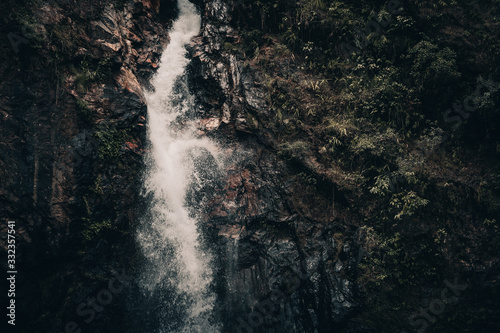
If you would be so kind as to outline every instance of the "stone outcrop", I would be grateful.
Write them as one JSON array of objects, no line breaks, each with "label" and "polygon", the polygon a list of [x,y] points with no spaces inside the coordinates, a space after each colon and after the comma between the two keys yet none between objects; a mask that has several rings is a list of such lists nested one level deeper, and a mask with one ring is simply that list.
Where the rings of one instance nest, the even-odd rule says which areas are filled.
[{"label": "stone outcrop", "polygon": [[[10,33],[20,44],[12,44],[2,37],[0,99],[0,141],[1,159],[0,216],[16,221],[17,260],[21,274],[18,281],[18,326],[21,331],[63,331],[65,323],[74,318],[77,305],[101,285],[98,276],[112,276],[110,266],[120,269],[120,255],[126,262],[125,251],[111,252],[111,244],[97,240],[103,235],[94,233],[100,225],[117,241],[134,244],[132,238],[122,236],[135,227],[139,194],[139,181],[144,146],[146,111],[144,90],[158,65],[160,54],[168,41],[167,29],[176,11],[159,12],[160,1],[129,1],[120,6],[111,1],[83,1],[76,3],[61,0],[56,2],[37,2],[35,7],[28,9],[31,21],[2,25],[2,35]],[[166,8],[175,6],[175,1],[161,1]],[[82,246],[82,236],[92,239]],[[79,285],[86,286],[75,293],[71,292]],[[2,222],[2,234],[6,235],[5,226]],[[50,312],[50,319],[43,316]]]},{"label": "stone outcrop", "polygon": [[312,332],[330,332],[356,307],[355,290],[352,280],[360,255],[357,244],[349,239],[335,239],[334,234],[339,231],[331,212],[333,208],[332,195],[333,187],[316,167],[321,184],[329,188],[325,196],[314,202],[309,202],[308,193],[301,190],[287,163],[277,156],[278,142],[271,121],[272,117],[261,73],[237,55],[226,51],[224,44],[237,42],[240,38],[231,25],[233,2],[215,0],[200,4],[203,15],[203,26],[200,35],[191,46],[193,60],[190,71],[191,86],[199,105],[200,129],[223,142],[229,142],[229,153],[233,162],[225,171],[221,188],[206,205],[205,221],[217,235],[220,270],[216,280],[222,290],[219,307],[227,332]]},{"label": "stone outcrop", "polygon": [[[446,273],[469,276],[469,286],[455,306],[480,321],[485,312],[494,318],[498,292],[498,221],[482,214],[485,207],[498,211],[498,188],[484,180],[493,168],[476,166],[473,160],[468,168],[446,166],[441,160],[430,164],[429,198],[444,202],[424,212],[429,221],[420,221],[415,215],[404,223],[385,219],[382,228],[411,240],[403,252],[386,242],[385,254],[369,232],[368,220],[376,215],[383,202],[368,190],[378,171],[364,170],[365,184],[327,158],[326,129],[304,126],[295,138],[304,133],[304,141],[293,147],[283,137],[272,107],[265,74],[256,62],[238,50],[243,40],[236,28],[250,20],[265,29],[265,17],[248,17],[252,3],[235,0],[195,0],[203,19],[202,30],[188,47],[192,59],[187,72],[187,82],[197,106],[190,115],[198,120],[199,135],[211,137],[220,142],[225,160],[222,167],[203,165],[207,182],[192,190],[187,199],[198,217],[206,247],[213,253],[214,289],[218,295],[214,316],[224,332],[373,332],[392,320],[372,318],[390,308],[398,312],[397,327],[407,327],[406,318],[436,295],[435,266],[426,259],[439,260]],[[146,147],[147,104],[144,95],[159,64],[161,52],[168,43],[168,30],[176,13],[176,0],[58,0],[33,2],[36,7],[25,9],[22,1],[5,0],[0,7],[8,12],[0,20],[1,43],[0,56],[0,217],[16,221],[17,263],[19,272],[17,303],[19,332],[63,332],[73,320],[83,332],[154,332],[171,295],[145,296],[138,284],[143,259],[135,241],[137,223],[146,210],[139,191]],[[393,255],[393,267],[405,269],[417,263],[430,266],[421,275],[411,292],[424,301],[408,305],[405,294],[398,304],[373,300],[383,294],[383,287],[372,295],[358,285],[362,272],[372,273],[368,258],[372,253]],[[107,287],[118,274],[125,281],[123,290],[113,295],[113,301],[88,322],[75,311]],[[291,77],[290,59],[271,59],[283,78]],[[403,177],[388,177],[388,189],[402,187]],[[387,272],[381,271],[364,278],[384,279]],[[452,321],[446,312],[440,319],[442,326]],[[5,267],[6,247],[1,247],[1,262]],[[173,309],[169,315],[174,317],[184,309]],[[1,224],[0,233],[6,236],[6,224]]]},{"label": "stone outcrop", "polygon": [[[1,108],[2,179],[7,180],[1,189],[2,215],[16,217],[19,247],[18,259],[25,272],[40,274],[39,281],[21,280],[20,306],[33,309],[25,318],[28,331],[40,322],[49,330],[61,330],[67,322],[75,319],[75,309],[86,297],[102,288],[101,277],[110,277],[118,265],[130,271],[135,266],[126,258],[135,256],[133,233],[138,217],[139,185],[147,112],[144,93],[158,64],[162,48],[168,41],[167,30],[175,11],[175,1],[155,1],[135,0],[120,6],[108,1],[73,6],[67,1],[51,2],[32,9],[36,34],[16,54],[9,48],[5,53],[14,57],[2,63],[2,95]],[[224,51],[224,44],[241,39],[231,25],[232,2],[216,0],[198,4],[203,16],[203,29],[190,47],[193,60],[189,70],[189,84],[199,106],[197,113],[201,134],[212,136],[227,146],[226,153],[233,162],[220,172],[219,186],[213,196],[205,195],[198,208],[203,211],[202,223],[217,257],[214,265],[218,268],[215,279],[219,296],[216,315],[223,320],[226,332],[251,327],[256,332],[267,332],[273,329],[290,332],[326,332],[350,313],[356,304],[352,279],[358,260],[358,250],[354,241],[333,237],[337,231],[333,218],[332,183],[318,173],[319,180],[326,181],[325,195],[308,200],[288,165],[277,155],[276,133],[270,125],[271,117],[260,73],[237,55]],[[128,318],[118,326],[113,318],[123,304],[133,313],[135,304],[123,296],[112,303],[101,319],[81,328],[96,330],[117,331],[133,330],[148,323]],[[140,299],[136,285],[128,290],[129,299]],[[51,300],[28,296],[51,292]],[[51,320],[43,320],[42,308],[55,316]],[[73,293],[74,285],[84,286]],[[118,246],[108,243],[113,238]]]}]

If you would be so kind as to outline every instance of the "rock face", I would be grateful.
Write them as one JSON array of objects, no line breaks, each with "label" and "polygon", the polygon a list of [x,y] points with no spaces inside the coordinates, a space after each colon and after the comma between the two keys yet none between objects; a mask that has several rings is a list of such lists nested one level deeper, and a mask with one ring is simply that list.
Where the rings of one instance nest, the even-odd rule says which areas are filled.
[{"label": "rock face", "polygon": [[[21,274],[18,281],[18,326],[21,331],[63,331],[66,323],[79,317],[74,314],[78,304],[104,284],[99,276],[112,277],[111,265],[117,270],[124,266],[117,262],[121,256],[127,261],[123,250],[112,251],[110,240],[133,243],[133,238],[125,236],[135,224],[145,127],[146,107],[143,91],[157,66],[162,49],[167,42],[168,24],[175,15],[175,11],[159,12],[160,1],[127,1],[120,6],[111,1],[84,1],[76,3],[62,1],[40,2],[27,13],[31,22],[15,21],[2,26],[2,32],[14,38],[12,43],[2,37],[0,99],[0,127],[1,163],[0,216],[16,221],[17,260]],[[175,1],[161,1],[168,8],[175,7]],[[10,10],[17,11],[15,3]],[[2,222],[3,236],[6,225]]]},{"label": "rock face", "polygon": [[202,31],[191,47],[193,58],[190,74],[191,89],[197,97],[201,130],[228,144],[228,149],[234,161],[226,171],[221,188],[206,205],[205,222],[217,236],[220,270],[216,279],[220,291],[219,310],[224,319],[225,331],[231,332],[330,332],[340,325],[341,320],[356,307],[355,290],[352,279],[361,254],[354,241],[347,239],[335,239],[334,234],[342,230],[334,223],[332,195],[334,188],[326,179],[320,179],[318,186],[327,187],[325,195],[320,198],[308,198],[309,193],[301,190],[288,165],[277,154],[276,130],[270,124],[271,116],[261,73],[225,49],[225,43],[233,43],[240,38],[231,26],[233,2],[215,0],[199,4],[203,15]]},{"label": "rock face", "polygon": [[[251,60],[235,50],[243,39],[234,26],[259,19],[246,15],[252,3],[236,0],[195,0],[203,19],[202,30],[187,49],[192,57],[186,80],[198,107],[189,115],[199,119],[199,134],[219,141],[227,161],[222,169],[204,170],[210,185],[195,186],[187,198],[203,232],[205,243],[213,252],[214,286],[218,296],[214,316],[224,332],[373,332],[408,327],[407,320],[420,306],[427,307],[436,293],[437,267],[446,267],[446,276],[465,272],[470,286],[461,296],[473,307],[457,301],[456,308],[479,321],[498,312],[498,222],[482,210],[499,211],[498,188],[483,181],[483,171],[450,168],[440,161],[431,164],[433,176],[425,187],[430,199],[442,202],[402,222],[386,217],[392,214],[387,196],[382,201],[372,191],[379,180],[388,192],[403,186],[403,176],[380,177],[386,166],[368,164],[367,170],[347,172],[326,157],[329,131],[318,128],[279,125],[271,100],[269,74],[257,65],[259,55],[277,50],[267,46]],[[0,218],[16,221],[16,257],[18,276],[16,296],[19,332],[157,332],[169,293],[147,297],[138,286],[143,260],[135,239],[138,221],[147,210],[140,194],[144,152],[147,106],[144,94],[159,64],[160,55],[168,40],[168,29],[176,14],[176,0],[58,0],[30,2],[34,7],[26,8],[25,1],[1,1],[0,41]],[[386,278],[388,267],[406,272],[419,283],[406,290],[426,297],[422,300],[403,294],[395,307],[393,299],[376,301],[387,289],[376,289],[372,296],[370,287]],[[289,57],[270,57],[274,67],[286,74],[274,83],[294,81]],[[389,148],[413,149],[404,138],[393,137],[369,142],[387,142]],[[390,237],[380,239],[367,220],[375,218]],[[445,312],[434,330],[455,320]],[[309,84],[310,95],[316,88],[301,70],[297,78]],[[6,268],[7,249],[2,242],[0,263]],[[403,310],[388,327],[379,328],[387,323],[400,305]],[[293,143],[283,138],[289,129],[296,130]],[[8,226],[2,221],[0,231],[4,240]],[[285,99],[294,93],[291,88],[285,90]],[[261,12],[263,32],[267,22]],[[385,319],[376,317],[388,309]],[[404,250],[397,242],[408,241]],[[368,129],[360,137],[367,137],[372,134]],[[304,142],[294,140],[304,133]],[[112,300],[102,299],[112,291]],[[400,291],[395,287],[388,299]],[[397,168],[394,160],[386,167]]]},{"label": "rock face", "polygon": [[[86,318],[76,311],[103,288],[123,268],[128,272],[139,267],[133,234],[140,210],[139,191],[147,112],[144,93],[155,70],[163,47],[168,41],[167,30],[175,12],[175,1],[127,1],[120,5],[107,1],[81,2],[77,5],[62,1],[41,3],[29,13],[34,19],[28,24],[34,33],[23,35],[28,23],[22,21],[14,33],[22,43],[2,46],[0,110],[2,119],[0,132],[2,185],[0,189],[1,215],[16,220],[19,270],[38,279],[20,277],[19,308],[32,310],[19,314],[21,331],[61,331],[73,322],[82,330],[114,332],[133,331],[149,326],[146,319],[121,320],[122,312],[136,313],[140,296],[135,283],[129,283],[127,293],[117,294],[104,312],[98,311]],[[324,195],[308,198],[311,193],[303,192],[289,165],[277,156],[277,133],[269,125],[271,118],[261,73],[238,57],[225,51],[223,46],[240,38],[230,25],[233,2],[215,0],[198,4],[203,16],[203,29],[190,47],[193,60],[189,70],[189,84],[199,106],[200,130],[206,135],[215,137],[224,144],[232,162],[223,172],[217,193],[202,197],[203,226],[217,254],[215,282],[219,297],[216,311],[227,332],[330,332],[356,305],[352,278],[360,255],[354,241],[334,236],[341,230],[334,222],[333,184],[318,173]],[[6,26],[1,32],[11,33]]]}]

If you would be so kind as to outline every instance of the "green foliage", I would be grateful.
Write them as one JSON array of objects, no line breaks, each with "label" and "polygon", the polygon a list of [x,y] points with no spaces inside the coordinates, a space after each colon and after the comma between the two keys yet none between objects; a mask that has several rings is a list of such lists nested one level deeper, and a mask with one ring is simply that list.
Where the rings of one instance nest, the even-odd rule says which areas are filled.
[{"label": "green foliage", "polygon": [[497,223],[496,219],[494,219],[490,220],[486,218],[483,222],[483,225],[488,226],[493,226],[497,224]]},{"label": "green foliage", "polygon": [[132,137],[127,130],[118,130],[110,127],[106,125],[101,125],[94,131],[94,136],[99,143],[98,150],[98,154],[99,158],[102,162],[106,162],[119,161],[121,154],[122,148],[126,141],[131,141]]},{"label": "green foliage", "polygon": [[[474,168],[486,160],[496,166],[500,143],[496,134],[499,121],[497,89],[483,89],[471,99],[478,107],[457,132],[449,134],[442,113],[475,92],[478,75],[487,76],[491,71],[495,82],[499,78],[500,43],[492,37],[498,32],[496,1],[401,1],[401,12],[390,14],[385,1],[323,1],[309,0],[291,1],[279,0],[272,3],[260,1],[246,2],[242,7],[248,18],[235,18],[236,27],[242,29],[247,43],[246,57],[259,59],[248,63],[265,71],[270,117],[275,123],[261,122],[278,133],[278,155],[294,167],[300,162],[313,161],[338,184],[346,186],[360,206],[346,209],[363,217],[371,238],[357,284],[373,297],[367,305],[374,308],[373,328],[377,331],[395,331],[410,315],[399,310],[409,306],[396,301],[427,286],[442,280],[443,270],[452,265],[466,245],[458,240],[465,235],[459,226],[475,223],[474,227],[496,230],[500,210],[498,184],[486,184],[474,177]],[[294,174],[293,182],[313,197],[322,183],[308,172]],[[453,199],[436,189],[436,179],[447,178],[468,188],[455,189]],[[351,44],[356,53],[349,60],[342,52],[341,43]],[[485,247],[484,253],[493,254],[498,248],[496,238]],[[380,32],[367,32],[365,26],[378,21]],[[468,207],[461,197],[474,198],[478,200]],[[380,326],[380,315],[388,322],[391,329]],[[280,57],[275,56],[278,45],[283,52]]]},{"label": "green foliage", "polygon": [[286,142],[280,145],[278,151],[278,155],[282,157],[289,158],[300,158],[306,155],[310,147],[308,143],[303,141],[295,141],[297,142],[290,143]]},{"label": "green foliage", "polygon": [[112,229],[112,224],[110,220],[94,221],[88,218],[82,218],[83,225],[82,236],[85,241],[94,241],[97,237],[101,236],[104,231]]},{"label": "green foliage", "polygon": [[76,88],[79,93],[85,93],[88,89],[92,83],[108,82],[111,81],[113,77],[113,63],[112,58],[104,58],[96,62],[89,59],[85,57],[84,59],[80,61],[78,68],[73,67],[72,70],[75,77],[75,84]]},{"label": "green foliage", "polygon": [[244,55],[248,58],[252,58],[258,55],[259,49],[263,44],[264,41],[262,31],[255,29],[254,30],[246,31],[245,30],[241,32],[241,36],[243,39],[242,48]]},{"label": "green foliage", "polygon": [[79,120],[81,121],[83,125],[90,126],[93,124],[94,120],[94,114],[93,110],[89,107],[85,101],[81,99],[77,99],[76,104],[76,109]]},{"label": "green foliage", "polygon": [[355,136],[351,143],[350,150],[353,153],[357,155],[385,157],[390,157],[396,148],[394,147],[397,143],[397,136],[395,132],[390,127],[383,132],[366,134],[360,134]]},{"label": "green foliage", "polygon": [[436,268],[437,261],[429,259],[434,257],[434,252],[427,242],[419,244],[418,249],[418,255],[410,255],[406,243],[406,239],[399,233],[385,236],[377,233],[372,229],[368,229],[369,233],[365,241],[366,245],[370,250],[369,254],[361,265],[362,274],[359,278],[360,282],[382,286],[386,288],[398,290],[398,288],[404,286],[406,287],[414,285],[417,281],[417,277],[423,277],[427,279],[436,279],[438,272]]},{"label": "green foliage", "polygon": [[409,129],[410,126],[414,128],[420,124],[422,117],[416,110],[419,102],[414,89],[401,82],[401,76],[399,70],[388,63],[385,67],[380,59],[375,60],[368,58],[365,62],[358,64],[354,72],[339,79],[338,81],[344,88],[344,92],[341,98],[341,105],[347,107],[346,111],[354,115],[363,117],[391,125],[394,129]]},{"label": "green foliage", "polygon": [[83,198],[82,199],[85,207],[85,211],[87,215],[87,216],[91,216],[92,212],[91,206],[89,202],[89,200],[87,196],[83,196]]},{"label": "green foliage", "polygon": [[456,80],[458,80],[461,76],[457,69],[456,59],[457,57],[456,53],[449,48],[440,48],[435,44],[428,41],[421,41],[410,49],[407,57],[412,62],[410,73],[411,77],[415,81],[417,89],[421,90],[424,89],[431,90],[440,87],[444,87],[449,85]]},{"label": "green foliage", "polygon": [[440,229],[436,231],[435,236],[434,242],[437,244],[443,244],[445,240],[448,235],[445,229],[443,228]]},{"label": "green foliage", "polygon": [[490,185],[483,181],[478,191],[478,201],[482,208],[485,213],[491,216],[500,216],[500,192],[498,187],[495,189]]},{"label": "green foliage", "polygon": [[379,175],[375,177],[375,185],[370,189],[370,193],[375,194],[381,196],[389,195],[391,193],[390,186],[391,183],[390,176],[386,174],[382,175]]},{"label": "green foliage", "polygon": [[267,85],[268,89],[268,97],[267,99],[269,107],[274,113],[274,121],[279,124],[283,123],[287,115],[292,115],[296,118],[299,116],[300,112],[294,97],[288,90],[287,84],[282,80],[278,78],[273,78],[268,81]]},{"label": "green foliage", "polygon": [[334,153],[338,149],[345,145],[345,141],[352,136],[353,132],[358,129],[347,119],[340,119],[328,118],[324,120],[326,124],[324,128],[325,134],[329,136],[328,143],[323,147],[328,148],[329,153]]},{"label": "green foliage", "polygon": [[61,23],[48,26],[48,30],[51,36],[51,41],[54,45],[58,54],[66,58],[72,58],[80,46],[85,46],[82,38],[85,34],[85,30],[80,26],[76,26],[69,23]]},{"label": "green foliage", "polygon": [[297,174],[297,178],[299,182],[303,184],[305,186],[305,190],[308,191],[312,190],[317,184],[317,180],[313,175],[303,172],[301,172]]},{"label": "green foliage", "polygon": [[224,50],[227,52],[232,53],[236,51],[240,50],[240,48],[239,46],[229,42],[225,42],[224,45]]},{"label": "green foliage", "polygon": [[90,189],[93,193],[100,195],[104,194],[104,191],[102,185],[102,177],[99,173],[97,176],[93,185]]},{"label": "green foliage", "polygon": [[[10,19],[9,26],[9,30],[28,40],[30,46],[34,48],[41,48],[47,37],[46,32],[43,25],[39,24],[34,14],[33,9],[36,8],[36,2],[31,0],[24,0],[9,4],[6,1],[2,1],[2,6],[0,12],[4,14],[3,16],[8,20]],[[9,15],[4,15],[9,11],[13,12]],[[4,5],[7,8],[2,8]]]},{"label": "green foliage", "polygon": [[407,191],[403,193],[394,194],[390,200],[390,204],[397,212],[393,219],[400,220],[405,216],[409,217],[412,216],[421,208],[426,206],[429,202],[428,200],[420,197],[413,191]]}]

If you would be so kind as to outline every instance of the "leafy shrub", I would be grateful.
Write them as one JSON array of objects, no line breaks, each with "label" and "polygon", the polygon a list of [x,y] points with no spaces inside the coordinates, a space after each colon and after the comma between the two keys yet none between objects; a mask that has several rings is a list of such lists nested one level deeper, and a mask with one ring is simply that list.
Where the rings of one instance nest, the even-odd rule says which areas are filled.
[{"label": "leafy shrub", "polygon": [[416,192],[412,191],[407,191],[402,193],[394,194],[391,199],[390,204],[396,211],[400,211],[394,216],[394,219],[399,220],[406,216],[409,217],[413,215],[421,208],[426,206],[430,202],[426,199],[422,198],[418,196]]},{"label": "leafy shrub", "polygon": [[408,57],[412,64],[410,74],[415,81],[418,90],[431,90],[441,87],[446,87],[462,76],[457,70],[456,57],[456,53],[449,48],[440,48],[436,45],[428,41],[421,41],[409,50]]},{"label": "leafy shrub", "polygon": [[110,220],[96,221],[94,221],[88,218],[82,218],[83,224],[82,236],[85,241],[91,241],[102,234],[103,231],[112,229],[112,224]]},{"label": "leafy shrub", "polygon": [[109,82],[113,77],[113,62],[111,58],[106,58],[99,60],[96,64],[96,62],[86,57],[79,62],[79,67],[77,68],[73,67],[72,70],[75,76],[75,83],[78,93],[85,93],[92,83]]},{"label": "leafy shrub", "polygon": [[309,151],[310,147],[308,143],[303,141],[295,141],[297,142],[290,143],[286,142],[280,145],[278,151],[278,155],[282,157],[289,158],[300,158],[304,157],[307,153]]},{"label": "leafy shrub", "polygon": [[107,161],[116,161],[121,155],[121,150],[126,141],[132,141],[132,137],[127,130],[121,130],[119,131],[106,125],[100,125],[94,133],[94,137],[95,137],[99,144],[98,149],[98,155],[100,160],[104,162]]}]

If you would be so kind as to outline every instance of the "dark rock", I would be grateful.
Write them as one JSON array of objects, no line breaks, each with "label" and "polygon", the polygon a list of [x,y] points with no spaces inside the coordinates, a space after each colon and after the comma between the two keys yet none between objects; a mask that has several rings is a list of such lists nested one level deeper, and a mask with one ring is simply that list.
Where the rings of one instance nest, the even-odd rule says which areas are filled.
[{"label": "dark rock", "polygon": [[[234,162],[227,170],[221,181],[222,187],[207,204],[206,223],[217,226],[220,270],[218,282],[221,290],[220,308],[227,318],[225,330],[231,332],[238,328],[242,320],[248,322],[255,311],[259,311],[259,304],[267,302],[273,289],[278,288],[283,295],[264,323],[252,327],[255,332],[269,332],[276,330],[291,332],[326,332],[326,327],[333,327],[354,309],[356,302],[353,292],[354,286],[347,276],[355,266],[342,264],[352,256],[348,246],[339,254],[330,229],[322,223],[320,216],[304,215],[303,210],[310,209],[293,202],[291,195],[300,196],[300,191],[291,193],[285,180],[290,169],[276,155],[276,137],[270,128],[270,118],[266,89],[259,84],[262,80],[258,71],[223,49],[223,45],[226,40],[235,38],[236,34],[230,25],[232,1],[206,1],[203,9],[203,29],[191,48],[193,59],[190,72],[190,85],[203,112],[199,113],[202,118],[217,117],[222,125],[216,131],[216,137],[232,142],[234,149]],[[321,178],[330,198],[334,186],[325,173],[313,162],[308,162],[307,167]],[[338,199],[344,195],[338,190]]]}]

